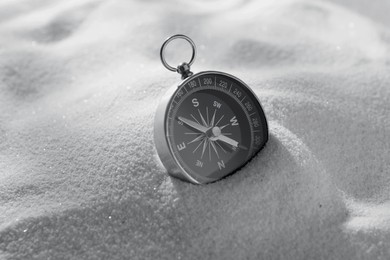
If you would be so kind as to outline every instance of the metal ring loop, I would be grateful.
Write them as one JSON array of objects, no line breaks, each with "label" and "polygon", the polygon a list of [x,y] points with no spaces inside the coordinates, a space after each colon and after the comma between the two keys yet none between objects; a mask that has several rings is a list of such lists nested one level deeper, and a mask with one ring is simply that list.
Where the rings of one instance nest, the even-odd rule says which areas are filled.
[{"label": "metal ring loop", "polygon": [[170,42],[175,39],[183,39],[190,43],[190,44],[192,48],[192,56],[190,62],[187,64],[190,66],[192,65],[195,59],[196,55],[196,46],[192,39],[185,35],[180,34],[176,34],[166,39],[161,48],[160,53],[160,57],[163,64],[168,70],[173,71],[177,71],[177,68],[170,66],[166,61],[164,56],[164,52],[165,48],[168,44]]}]

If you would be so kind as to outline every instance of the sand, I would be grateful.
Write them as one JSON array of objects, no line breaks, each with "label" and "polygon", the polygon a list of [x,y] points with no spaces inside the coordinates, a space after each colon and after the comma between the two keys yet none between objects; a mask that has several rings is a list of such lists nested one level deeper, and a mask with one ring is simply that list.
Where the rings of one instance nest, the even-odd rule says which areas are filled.
[{"label": "sand", "polygon": [[[372,11],[365,15],[363,2],[356,8],[326,2],[305,0],[277,1],[169,1],[48,1],[6,0],[0,4],[0,259],[390,259],[390,27],[383,13],[378,20]],[[238,76],[252,87],[262,103],[270,124],[270,139],[265,149],[240,171],[221,181],[203,186],[192,185],[169,177],[160,163],[153,144],[153,118],[159,99],[170,86],[179,80],[179,76],[164,69],[159,60],[159,49],[164,39],[175,33],[187,34],[197,43],[199,52],[192,71],[219,70]],[[182,54],[176,51],[169,59],[182,59]]]}]

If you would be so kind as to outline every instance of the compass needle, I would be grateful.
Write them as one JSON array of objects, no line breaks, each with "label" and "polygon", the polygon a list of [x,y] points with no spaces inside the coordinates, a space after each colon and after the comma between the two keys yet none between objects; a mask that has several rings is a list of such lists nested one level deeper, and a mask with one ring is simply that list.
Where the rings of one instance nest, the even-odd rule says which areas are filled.
[{"label": "compass needle", "polygon": [[239,143],[236,141],[230,138],[223,135],[219,135],[217,138],[217,140],[219,140],[231,145],[235,147],[239,147],[238,146]]},{"label": "compass needle", "polygon": [[237,146],[241,149],[246,150],[248,150],[248,148],[244,146],[241,145]]},{"label": "compass needle", "polygon": [[187,119],[183,117],[178,117],[178,119],[187,125],[203,133],[206,133],[208,130],[208,128],[197,123],[191,120]]}]

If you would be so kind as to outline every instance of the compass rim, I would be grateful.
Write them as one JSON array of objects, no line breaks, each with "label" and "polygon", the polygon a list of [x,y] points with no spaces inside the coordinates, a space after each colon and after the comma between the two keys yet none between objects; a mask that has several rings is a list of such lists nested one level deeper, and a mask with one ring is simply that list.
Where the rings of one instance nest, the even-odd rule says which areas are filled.
[{"label": "compass rim", "polygon": [[[196,184],[204,184],[214,182],[224,178],[236,172],[248,163],[257,153],[261,151],[267,142],[269,137],[268,122],[262,106],[258,97],[248,85],[240,79],[228,73],[217,71],[202,71],[197,73],[196,73],[191,76],[172,86],[166,93],[161,101],[156,113],[155,126],[155,139],[161,139],[161,133],[156,133],[157,128],[163,128],[164,142],[164,147],[161,146],[162,141],[158,140],[159,145],[156,147],[161,160],[170,175],[190,182]],[[214,178],[208,178],[199,174],[195,176],[187,171],[181,164],[180,160],[175,156],[173,147],[169,140],[169,123],[168,116],[170,109],[170,105],[174,99],[177,92],[181,90],[188,82],[203,75],[207,75],[208,74],[221,75],[236,81],[247,90],[257,103],[264,119],[264,124],[261,129],[265,130],[263,134],[264,143],[259,148],[254,150],[241,165],[228,174],[216,179]],[[161,113],[165,112],[163,117],[156,115]]]}]

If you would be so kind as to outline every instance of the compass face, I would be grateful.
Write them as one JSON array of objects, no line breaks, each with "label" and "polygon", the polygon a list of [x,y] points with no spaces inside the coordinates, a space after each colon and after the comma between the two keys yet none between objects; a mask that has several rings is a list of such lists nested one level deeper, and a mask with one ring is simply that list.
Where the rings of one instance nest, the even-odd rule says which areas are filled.
[{"label": "compass face", "polygon": [[266,119],[260,104],[253,92],[242,82],[236,78],[227,74],[219,72],[202,72],[187,78],[177,89],[168,106],[165,124],[165,131],[168,145],[174,160],[184,174],[189,177],[193,182],[202,183],[212,182],[232,173],[242,166],[264,146],[268,138],[268,131]]}]

